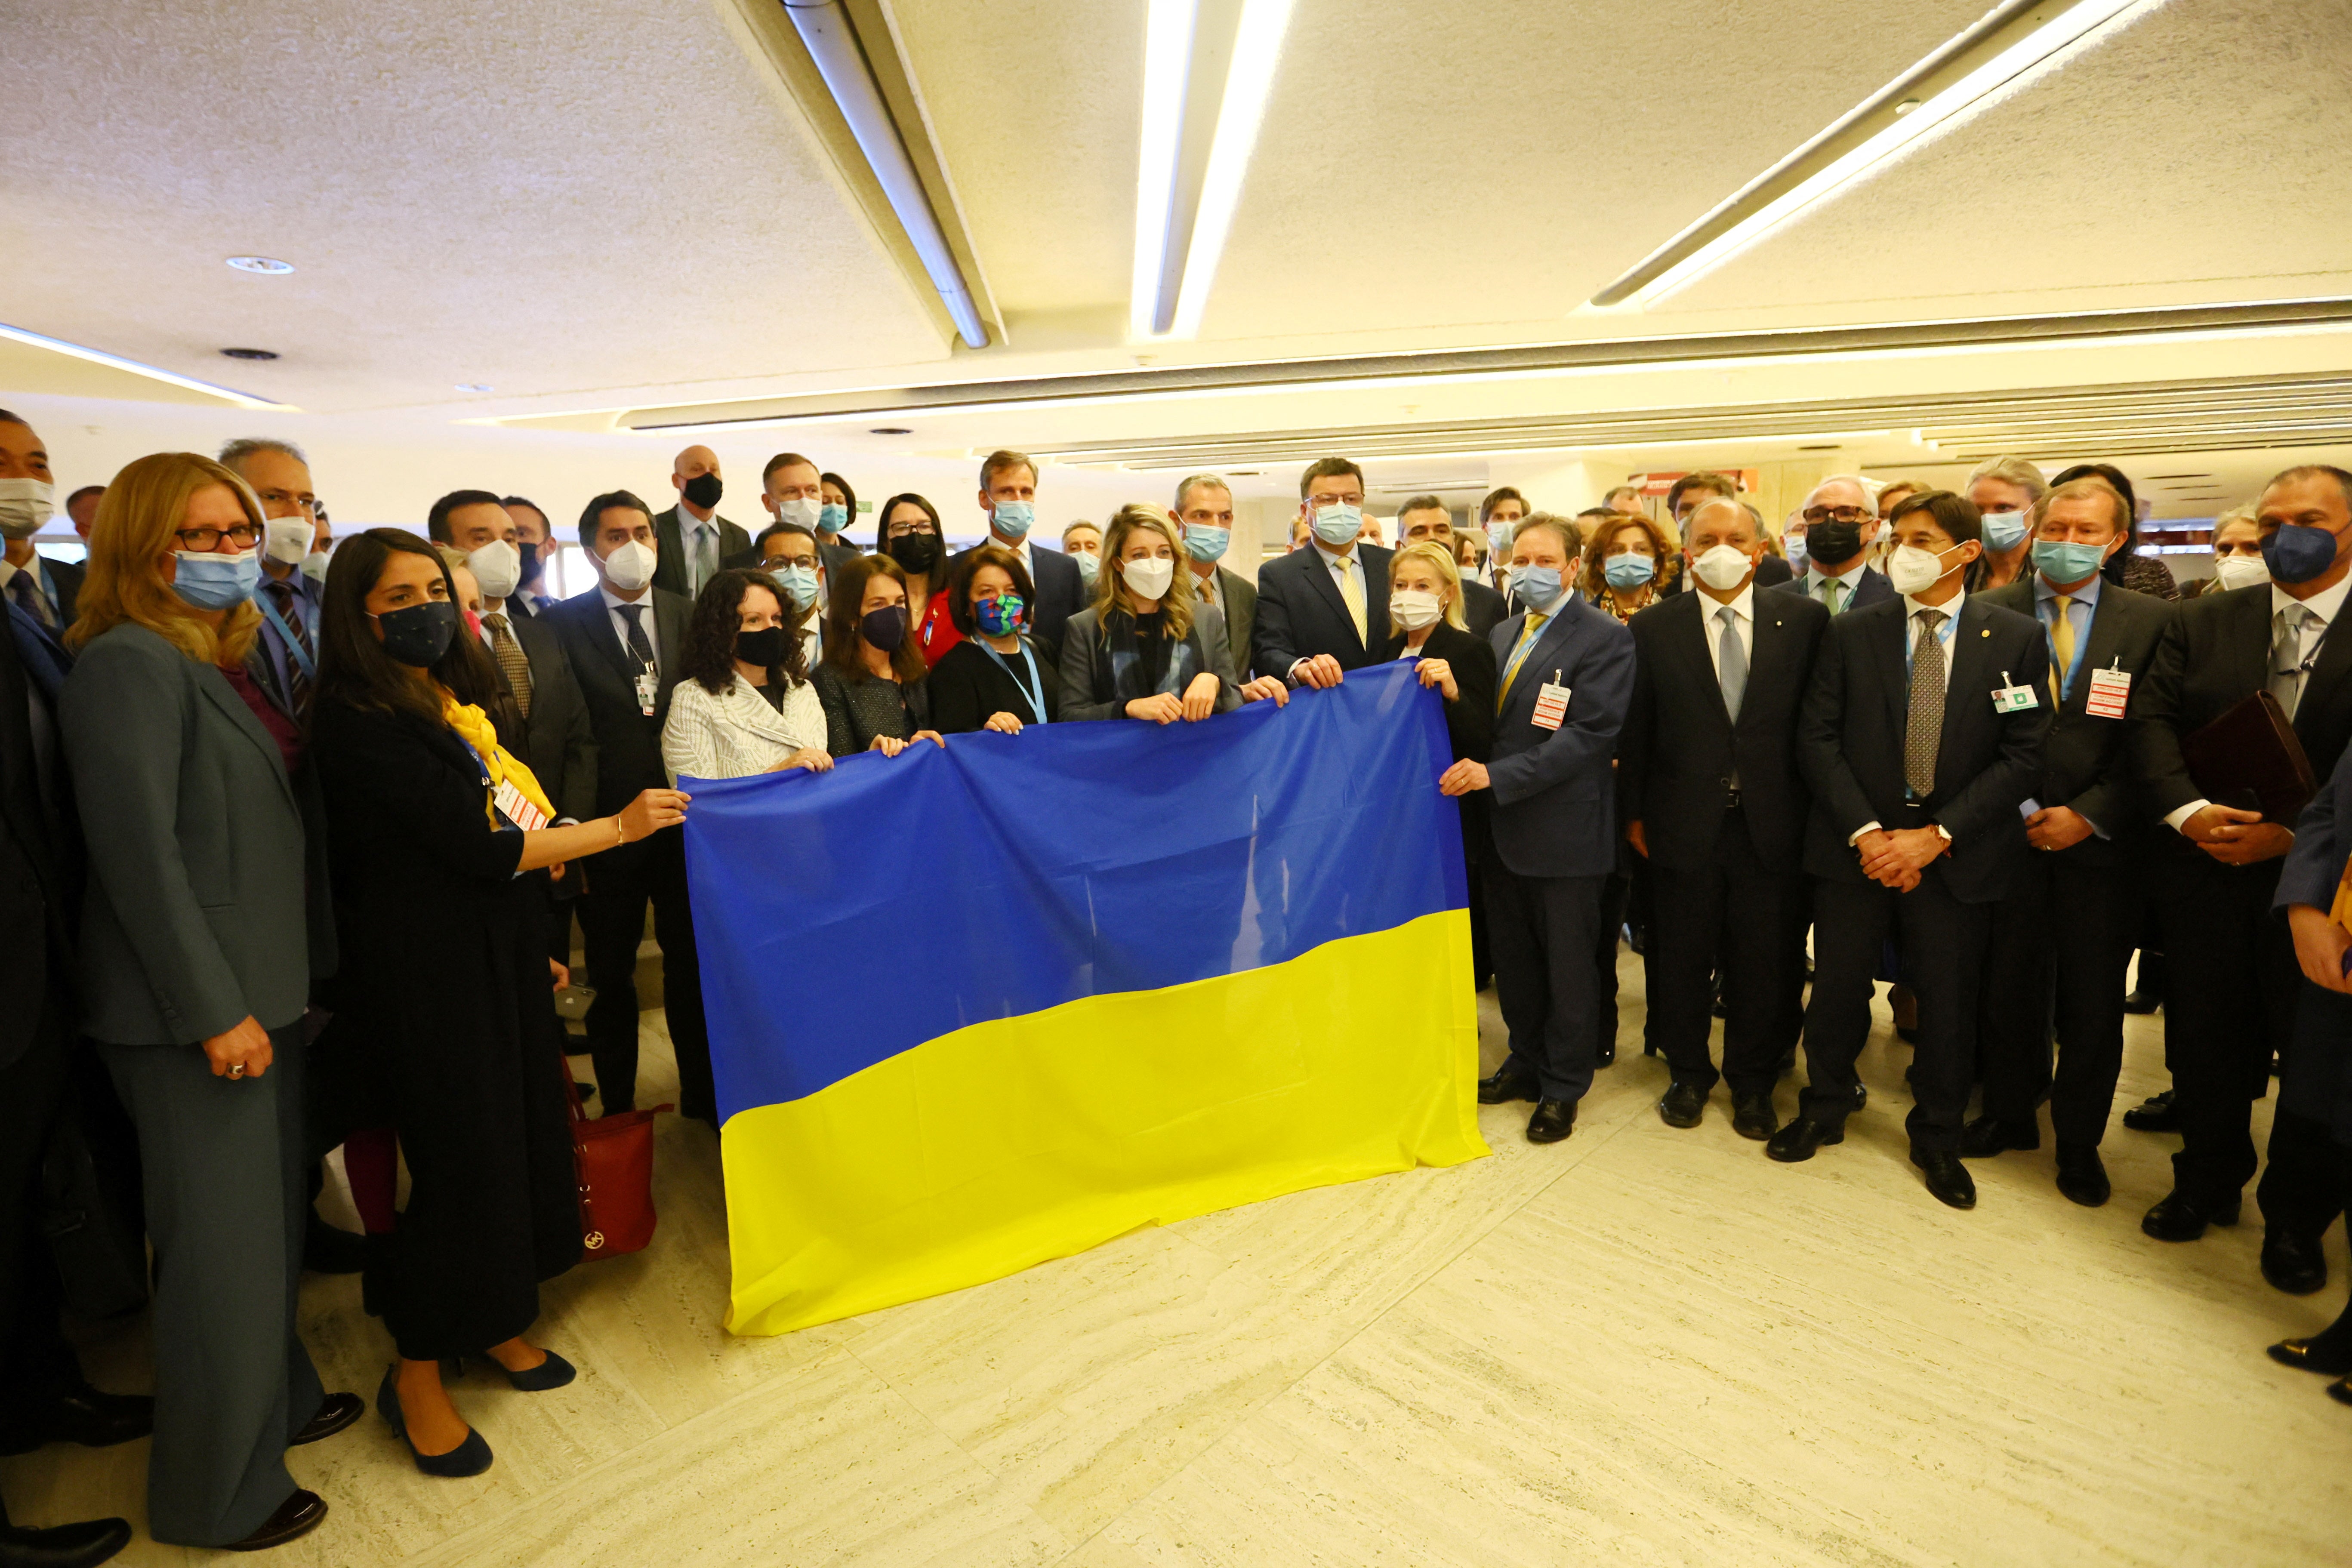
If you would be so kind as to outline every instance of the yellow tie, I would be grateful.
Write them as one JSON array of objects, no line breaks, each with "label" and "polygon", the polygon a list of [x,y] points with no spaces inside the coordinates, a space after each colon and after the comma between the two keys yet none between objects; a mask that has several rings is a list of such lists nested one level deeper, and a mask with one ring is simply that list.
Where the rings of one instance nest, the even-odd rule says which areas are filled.
[{"label": "yellow tie", "polygon": [[2054,658],[2049,679],[2054,710],[2063,705],[2065,674],[2072,665],[2074,649],[2075,636],[2068,611],[2073,602],[2072,595],[2055,595],[2053,601],[2054,614],[2051,627],[2051,637]]},{"label": "yellow tie", "polygon": [[1341,595],[1347,605],[1360,644],[1369,648],[1366,605],[1363,591],[1348,562],[1342,561],[1338,568],[1338,580]]},{"label": "yellow tie", "polygon": [[1531,611],[1526,615],[1522,633],[1507,661],[1502,679],[1498,684],[1496,713],[1500,714],[1518,668],[1532,647],[1539,628],[1549,617],[1546,615]]}]

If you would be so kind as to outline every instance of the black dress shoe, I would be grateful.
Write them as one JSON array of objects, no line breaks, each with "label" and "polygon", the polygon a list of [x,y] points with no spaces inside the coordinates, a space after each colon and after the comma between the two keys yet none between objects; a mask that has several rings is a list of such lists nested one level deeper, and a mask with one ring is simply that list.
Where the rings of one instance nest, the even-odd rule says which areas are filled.
[{"label": "black dress shoe", "polygon": [[1732,1122],[1733,1130],[1742,1137],[1759,1142],[1768,1140],[1778,1131],[1780,1124],[1771,1096],[1768,1091],[1735,1097],[1735,1112]]},{"label": "black dress shoe", "polygon": [[2288,1367],[2331,1376],[2352,1374],[2352,1352],[2332,1355],[2313,1353],[2312,1341],[2305,1339],[2290,1339],[2268,1347],[2267,1352],[2272,1359]]},{"label": "black dress shoe", "polygon": [[1852,1098],[1852,1104],[1853,1111],[1859,1111],[1866,1108],[1868,1101],[1868,1091],[1866,1086],[1857,1079],[1853,1087]]},{"label": "black dress shoe", "polygon": [[289,1446],[302,1446],[319,1441],[341,1432],[352,1425],[364,1412],[365,1403],[362,1397],[349,1391],[328,1394],[321,1405],[301,1430],[295,1435]]},{"label": "black dress shoe", "polygon": [[1516,1068],[1507,1060],[1495,1074],[1479,1081],[1478,1099],[1480,1104],[1496,1104],[1517,1100],[1535,1100],[1540,1098],[1538,1085],[1533,1074]]},{"label": "black dress shoe", "polygon": [[29,1415],[0,1435],[0,1454],[26,1453],[49,1442],[67,1442],[92,1447],[110,1447],[151,1435],[153,1427],[153,1398],[150,1395],[109,1394],[84,1383],[75,1385],[53,1404]]},{"label": "black dress shoe", "polygon": [[2101,1206],[2108,1201],[2113,1191],[2096,1146],[2061,1144],[2057,1147],[2057,1188],[2067,1199],[2084,1206]]},{"label": "black dress shoe", "polygon": [[1927,1151],[1914,1147],[1910,1154],[1911,1163],[1923,1172],[1928,1191],[1939,1201],[1956,1209],[1969,1210],[1976,1205],[1977,1194],[1972,1176],[1957,1152],[1950,1151]]},{"label": "black dress shoe", "polygon": [[2330,1384],[2326,1391],[2330,1397],[2344,1405],[2352,1405],[2352,1375]]},{"label": "black dress shoe", "polygon": [[126,1520],[110,1518],[37,1529],[9,1526],[0,1516],[0,1568],[93,1568],[118,1554],[131,1540],[133,1531]]},{"label": "black dress shoe", "polygon": [[1576,1103],[1566,1100],[1544,1099],[1539,1101],[1527,1127],[1527,1138],[1532,1143],[1546,1144],[1559,1142],[1570,1136],[1573,1130],[1577,1112]]},{"label": "black dress shoe", "polygon": [[2207,1205],[2176,1189],[2147,1212],[2141,1224],[2144,1233],[2156,1239],[2170,1242],[2188,1242],[2200,1238],[2209,1225],[2233,1226],[2238,1220],[2242,1202],[2234,1197],[2224,1205]]},{"label": "black dress shoe", "polygon": [[1989,1158],[2008,1151],[2032,1151],[2041,1147],[2038,1125],[2011,1125],[1987,1114],[1965,1124],[1958,1152],[1963,1158]]},{"label": "black dress shoe", "polygon": [[[2260,1262],[2262,1274],[2275,1288],[2288,1294],[2307,1295],[2325,1288],[2329,1271],[2320,1242],[2298,1237],[2274,1226],[2266,1229]],[[2352,1373],[2351,1365],[2337,1370]]]},{"label": "black dress shoe", "polygon": [[315,1493],[298,1488],[264,1524],[244,1539],[225,1548],[230,1551],[247,1552],[261,1551],[281,1545],[309,1532],[321,1522],[329,1510],[326,1503]]},{"label": "black dress shoe", "polygon": [[1765,1150],[1769,1157],[1780,1163],[1798,1163],[1810,1160],[1820,1147],[1843,1142],[1843,1122],[1834,1125],[1822,1122],[1801,1113],[1769,1137]]},{"label": "black dress shoe", "polygon": [[2144,985],[2126,994],[2124,1004],[2124,1011],[2129,1015],[2152,1015],[2158,1011],[2161,1001],[2159,994]]},{"label": "black dress shoe", "polygon": [[1695,1128],[1701,1124],[1707,1098],[1706,1091],[1693,1084],[1678,1080],[1672,1083],[1657,1106],[1662,1120],[1669,1126],[1680,1129]]},{"label": "black dress shoe", "polygon": [[1613,1034],[1609,1037],[1604,1038],[1596,1048],[1596,1065],[1600,1067],[1612,1066],[1616,1058],[1616,1048]]},{"label": "black dress shoe", "polygon": [[2122,1122],[2129,1130],[2149,1132],[2175,1132],[2179,1131],[2179,1119],[2173,1090],[2168,1089],[2146,1100],[2140,1105],[2123,1112]]},{"label": "black dress shoe", "polygon": [[310,1272],[334,1275],[359,1273],[366,1262],[365,1237],[328,1224],[313,1210],[309,1215],[304,1243],[303,1268]]}]

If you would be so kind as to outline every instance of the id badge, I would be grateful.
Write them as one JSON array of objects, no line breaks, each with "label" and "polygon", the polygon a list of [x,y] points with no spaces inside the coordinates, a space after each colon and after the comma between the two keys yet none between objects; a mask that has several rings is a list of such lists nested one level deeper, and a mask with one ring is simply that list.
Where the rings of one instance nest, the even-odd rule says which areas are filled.
[{"label": "id badge", "polygon": [[2086,712],[2090,716],[2120,720],[2126,716],[2132,678],[2130,673],[2116,668],[2091,671],[2090,686],[2086,698]]},{"label": "id badge", "polygon": [[[2032,710],[2039,707],[2039,696],[2033,688],[2011,683],[1994,689],[1991,696],[1996,713],[2005,714]],[[2012,680],[2009,671],[2003,670],[2004,682]]]},{"label": "id badge", "polygon": [[501,781],[493,789],[493,803],[499,813],[516,826],[527,832],[548,826],[549,819],[511,781]]},{"label": "id badge", "polygon": [[635,689],[643,716],[651,717],[656,711],[659,679],[656,673],[650,671],[640,671],[635,678]]},{"label": "id badge", "polygon": [[1555,679],[1539,687],[1531,721],[1538,727],[1549,731],[1555,731],[1562,724],[1570,696],[1570,689],[1559,682],[1557,670]]}]

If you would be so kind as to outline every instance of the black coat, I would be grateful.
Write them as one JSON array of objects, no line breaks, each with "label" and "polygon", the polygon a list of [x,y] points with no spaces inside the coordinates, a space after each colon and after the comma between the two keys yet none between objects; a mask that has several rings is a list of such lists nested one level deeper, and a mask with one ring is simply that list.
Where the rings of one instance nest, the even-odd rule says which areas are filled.
[{"label": "black coat", "polygon": [[[2079,671],[2053,717],[2044,744],[2043,782],[2036,797],[2042,806],[2069,806],[2100,830],[2063,852],[2086,865],[2120,866],[2127,861],[2147,827],[2147,814],[2132,758],[2130,720],[2093,717],[2087,710],[2092,671],[2117,668],[2132,675],[2132,698],[2139,699],[2160,642],[2176,612],[2170,603],[2102,582],[2086,637],[2080,646]],[[2039,618],[2032,574],[1980,596],[1986,603]]]},{"label": "black coat", "polygon": [[[1960,902],[1990,902],[2002,897],[2029,848],[2019,807],[2041,787],[2042,742],[2049,722],[2046,641],[2039,623],[1978,599],[1958,600],[1933,788],[1924,803],[1926,817],[1952,835],[1951,846],[1930,867]],[[1798,760],[1813,795],[1804,857],[1807,874],[1850,882],[1866,881],[1850,838],[1873,820],[1890,829],[1903,825],[1906,805],[1905,738],[1908,708],[1907,605],[1900,596],[1833,616],[1821,644],[1800,724]],[[2011,680],[2042,694],[2036,707],[1996,714],[1990,694]]]},{"label": "black coat", "polygon": [[78,595],[86,573],[86,565],[81,563],[68,563],[45,559],[42,563],[46,567],[55,591],[60,629],[70,626],[78,616]]},{"label": "black coat", "polygon": [[492,825],[476,757],[453,732],[410,716],[371,713],[331,702],[315,710],[311,742],[333,837],[344,964],[337,1029],[365,1085],[365,1100],[396,1130],[414,1184],[382,1269],[372,1279],[401,1354],[413,1360],[470,1353],[524,1332],[538,1314],[537,1284],[579,1260],[579,1212],[548,952],[545,874],[515,875],[524,835]]},{"label": "black coat", "polygon": [[1696,590],[1645,608],[1628,623],[1637,658],[1633,696],[1619,746],[1619,787],[1623,818],[1642,822],[1650,859],[1664,867],[1695,869],[1712,864],[1731,777],[1736,776],[1758,859],[1778,871],[1797,868],[1811,800],[1796,754],[1799,721],[1821,641],[1832,617],[1819,602],[1760,593],[1752,595],[1753,645],[1737,726],[1726,710],[1709,646],[1716,602]]},{"label": "black coat", "polygon": [[[1494,650],[1486,638],[1442,622],[1433,626],[1418,657],[1444,660],[1454,674],[1459,696],[1444,706],[1450,746],[1454,759],[1488,762],[1491,753],[1497,675]],[[1488,827],[1490,791],[1476,791],[1459,797],[1467,856],[1474,860],[1484,859],[1493,850]],[[1404,657],[1403,633],[1396,633],[1380,649],[1381,661]]]},{"label": "black coat", "polygon": [[1062,677],[1057,664],[1033,644],[1027,647],[1044,695],[1045,713],[1037,715],[1027,682],[1031,669],[1016,653],[1000,665],[979,641],[969,638],[954,646],[933,666],[923,683],[929,694],[930,727],[946,735],[980,731],[997,711],[1010,712],[1025,725],[1059,717]]},{"label": "black coat", "polygon": [[562,638],[552,624],[544,617],[534,619],[509,618],[510,630],[530,668],[533,699],[526,722],[525,760],[554,805],[558,815],[585,821],[598,816],[598,747],[583,690],[564,649]]},{"label": "black coat", "polygon": [[1462,578],[1463,610],[1469,633],[1483,643],[1487,639],[1492,630],[1509,614],[1504,595],[1468,574]]},{"label": "black coat", "polygon": [[62,742],[54,742],[46,780],[34,750],[30,703],[40,702],[54,737],[56,704],[23,664],[12,631],[13,606],[0,606],[0,919],[6,921],[7,939],[0,944],[0,1070],[16,1064],[35,1043],[49,984],[72,973],[75,910],[69,872],[72,796],[64,776]]},{"label": "black coat", "polygon": [[1328,654],[1346,670],[1375,662],[1374,651],[1390,640],[1387,584],[1391,551],[1361,542],[1354,547],[1363,571],[1367,635],[1359,640],[1345,602],[1318,549],[1311,543],[1263,564],[1258,574],[1256,618],[1252,636],[1252,667],[1255,674],[1286,680],[1293,665],[1302,658]]}]

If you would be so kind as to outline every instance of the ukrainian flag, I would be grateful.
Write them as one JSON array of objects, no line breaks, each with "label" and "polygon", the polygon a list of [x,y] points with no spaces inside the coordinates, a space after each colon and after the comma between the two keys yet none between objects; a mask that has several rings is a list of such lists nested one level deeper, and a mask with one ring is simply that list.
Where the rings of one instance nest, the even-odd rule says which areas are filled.
[{"label": "ukrainian flag", "polygon": [[1340,688],[1195,723],[1070,722],[846,760],[832,772],[688,783],[688,866],[719,1101],[733,1268],[730,1331],[778,1333],[992,1279],[1132,1230],[1305,1188],[1486,1154],[1475,1125],[1477,1040],[1459,817],[1435,781],[1450,759],[1440,700],[1401,663],[1357,670]]}]

